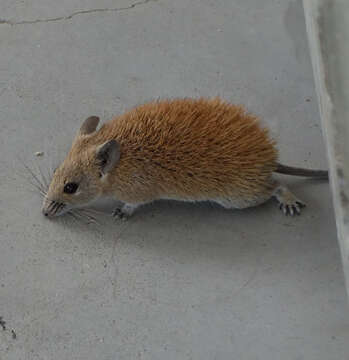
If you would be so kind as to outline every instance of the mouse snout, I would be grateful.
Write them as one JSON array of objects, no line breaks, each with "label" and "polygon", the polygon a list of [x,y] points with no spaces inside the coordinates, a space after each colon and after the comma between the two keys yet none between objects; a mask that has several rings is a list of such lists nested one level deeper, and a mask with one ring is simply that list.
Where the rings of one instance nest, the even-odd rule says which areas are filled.
[{"label": "mouse snout", "polygon": [[59,216],[63,211],[66,206],[64,203],[59,202],[52,200],[51,201],[46,199],[45,200],[43,204],[42,211],[42,212],[45,217],[47,217],[51,218],[57,216]]},{"label": "mouse snout", "polygon": [[47,209],[43,208],[42,207],[42,212],[45,217],[50,217],[51,216],[49,211]]}]

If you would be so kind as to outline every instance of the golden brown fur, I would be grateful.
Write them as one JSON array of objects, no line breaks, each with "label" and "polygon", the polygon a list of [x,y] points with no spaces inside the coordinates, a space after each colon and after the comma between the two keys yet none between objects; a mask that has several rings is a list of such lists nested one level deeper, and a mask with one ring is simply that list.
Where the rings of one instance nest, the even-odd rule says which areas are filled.
[{"label": "golden brown fur", "polygon": [[277,151],[266,129],[262,129],[256,116],[247,113],[243,107],[232,105],[217,99],[183,99],[151,102],[137,107],[106,124],[88,140],[76,143],[77,151],[82,152],[88,144],[100,144],[114,137],[121,145],[121,156],[120,161],[103,186],[105,193],[114,193],[118,199],[131,203],[147,202],[158,198],[168,198],[188,200],[233,199],[252,204],[258,198],[272,195],[271,176],[277,165]]}]

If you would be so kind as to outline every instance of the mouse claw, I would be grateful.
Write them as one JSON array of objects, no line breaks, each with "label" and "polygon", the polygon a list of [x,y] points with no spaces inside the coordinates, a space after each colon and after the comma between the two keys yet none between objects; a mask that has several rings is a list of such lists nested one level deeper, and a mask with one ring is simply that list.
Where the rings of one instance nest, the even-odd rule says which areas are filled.
[{"label": "mouse claw", "polygon": [[287,215],[294,216],[296,215],[300,215],[301,211],[302,208],[306,206],[304,202],[300,200],[288,190],[288,188],[283,185],[279,185],[276,189],[274,193],[274,195],[279,202],[279,207],[283,214],[287,216]]},{"label": "mouse claw", "polygon": [[127,220],[127,214],[124,213],[121,208],[117,208],[113,211],[112,215],[114,218],[123,220],[123,221]]}]

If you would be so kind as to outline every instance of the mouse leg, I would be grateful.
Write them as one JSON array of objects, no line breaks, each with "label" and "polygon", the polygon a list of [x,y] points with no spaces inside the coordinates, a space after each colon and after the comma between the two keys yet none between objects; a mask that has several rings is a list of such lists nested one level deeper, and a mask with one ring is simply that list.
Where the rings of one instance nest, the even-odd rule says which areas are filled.
[{"label": "mouse leg", "polygon": [[286,215],[290,214],[291,216],[295,215],[299,215],[301,211],[301,208],[306,206],[306,204],[297,198],[286,186],[281,184],[277,184],[272,195],[272,196],[276,198],[280,205],[280,210],[282,210],[285,215]]},{"label": "mouse leg", "polygon": [[285,215],[299,215],[301,211],[301,208],[306,206],[304,202],[297,198],[286,186],[279,183],[274,180],[271,180],[270,184],[267,188],[260,192],[251,196],[242,196],[238,197],[234,196],[227,196],[223,198],[215,199],[213,201],[219,204],[227,209],[240,209],[257,206],[267,201],[272,197],[276,198],[280,205],[280,209],[282,210]]},{"label": "mouse leg", "polygon": [[135,204],[125,203],[120,207],[118,207],[114,210],[113,215],[116,218],[126,220],[131,216],[132,216],[135,211],[140,205],[141,204]]}]

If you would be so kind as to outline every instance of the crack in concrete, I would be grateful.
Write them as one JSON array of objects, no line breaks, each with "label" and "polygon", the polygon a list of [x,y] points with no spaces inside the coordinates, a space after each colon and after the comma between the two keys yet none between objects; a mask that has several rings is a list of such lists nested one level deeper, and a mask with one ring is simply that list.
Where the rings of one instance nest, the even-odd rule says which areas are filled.
[{"label": "crack in concrete", "polygon": [[55,22],[71,20],[74,16],[89,14],[105,12],[119,12],[128,10],[134,8],[138,6],[147,4],[147,3],[156,1],[158,0],[144,0],[142,1],[136,2],[128,6],[116,8],[100,8],[85,10],[76,11],[69,15],[52,18],[41,19],[29,20],[15,21],[3,19],[0,19],[0,25],[3,24],[12,26],[33,24]]}]

